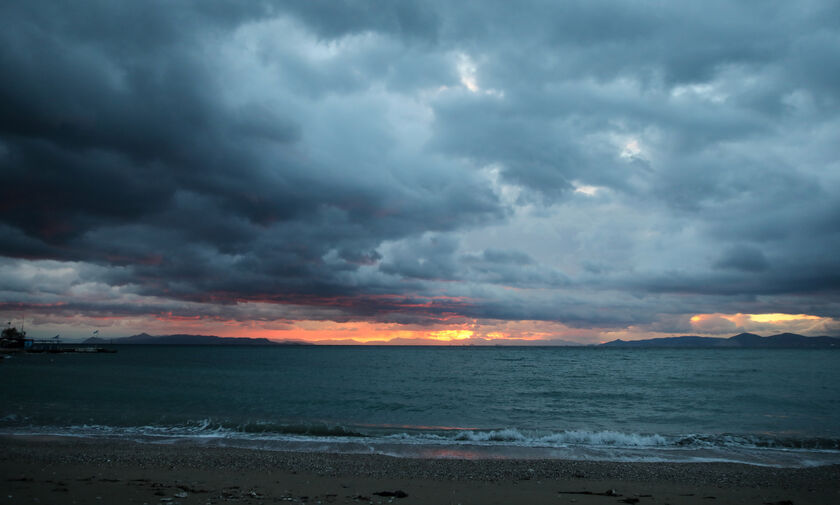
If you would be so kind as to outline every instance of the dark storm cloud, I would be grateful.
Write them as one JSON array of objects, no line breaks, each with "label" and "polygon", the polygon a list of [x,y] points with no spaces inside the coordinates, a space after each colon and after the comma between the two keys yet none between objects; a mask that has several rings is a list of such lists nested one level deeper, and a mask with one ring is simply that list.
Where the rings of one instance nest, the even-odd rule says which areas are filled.
[{"label": "dark storm cloud", "polygon": [[[10,2],[0,9],[0,167],[5,195],[0,203],[0,253],[27,275],[1,290],[5,303],[65,302],[62,311],[158,314],[170,302],[184,311],[244,319],[236,302],[277,303],[275,317],[425,323],[453,317],[554,320],[576,327],[633,325],[685,320],[684,313],[762,310],[830,315],[840,295],[840,241],[836,131],[840,124],[840,10],[831,2],[630,2],[598,1],[522,5],[509,2],[59,2]],[[146,306],[123,301],[68,303],[78,286],[155,300]],[[25,287],[39,267],[51,272],[34,292]],[[58,282],[63,265],[77,273],[74,282]]]},{"label": "dark storm cloud", "polygon": [[[103,27],[85,16],[32,7],[29,12],[10,12],[8,17],[34,22],[8,27],[2,60],[3,74],[16,77],[1,93],[4,183],[15,190],[3,204],[9,240],[2,241],[9,255],[134,263],[156,253],[163,258],[154,276],[181,282],[183,291],[206,290],[201,279],[215,278],[218,269],[264,279],[254,289],[284,292],[288,281],[312,286],[335,283],[321,257],[334,247],[348,264],[369,263],[379,257],[375,249],[383,239],[428,230],[445,230],[498,214],[493,195],[467,172],[437,180],[436,168],[428,167],[428,174],[408,174],[406,184],[365,181],[371,174],[349,157],[342,166],[320,167],[294,151],[302,136],[295,118],[252,102],[236,109],[219,103],[218,81],[189,43],[248,20],[251,13],[237,13],[230,7],[209,8],[200,3],[196,13],[192,8],[144,10],[140,16],[114,9],[110,4],[90,5],[92,17],[113,26]],[[23,245],[14,236],[22,232],[32,243],[28,250],[18,251]],[[148,32],[130,28],[137,22],[148,23]],[[374,145],[382,140],[372,137],[357,140]],[[172,26],[183,15],[186,25]],[[147,268],[136,267],[142,277]]]},{"label": "dark storm cloud", "polygon": [[762,252],[758,249],[754,247],[744,246],[735,246],[724,251],[723,256],[714,264],[719,268],[740,270],[750,272],[758,272],[766,270],[769,266],[767,260]]},{"label": "dark storm cloud", "polygon": [[338,38],[345,35],[368,31],[382,32],[402,37],[435,40],[440,20],[431,3],[422,1],[393,2],[386,0],[363,1],[359,0],[344,0],[332,2],[313,2],[305,0],[295,0],[283,4],[284,8],[298,17],[319,36],[328,39]]}]

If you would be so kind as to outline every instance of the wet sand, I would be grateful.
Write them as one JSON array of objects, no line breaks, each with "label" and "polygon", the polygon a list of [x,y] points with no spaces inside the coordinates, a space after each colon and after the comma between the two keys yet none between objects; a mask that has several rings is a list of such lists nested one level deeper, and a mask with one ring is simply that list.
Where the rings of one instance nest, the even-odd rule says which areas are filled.
[{"label": "wet sand", "polygon": [[392,458],[388,456],[282,452],[186,445],[156,445],[119,441],[56,437],[0,437],[0,503],[83,504],[266,504],[270,503],[345,504],[577,504],[804,504],[840,504],[840,465],[795,469],[772,468],[723,463],[624,463],[551,460],[477,460]]}]

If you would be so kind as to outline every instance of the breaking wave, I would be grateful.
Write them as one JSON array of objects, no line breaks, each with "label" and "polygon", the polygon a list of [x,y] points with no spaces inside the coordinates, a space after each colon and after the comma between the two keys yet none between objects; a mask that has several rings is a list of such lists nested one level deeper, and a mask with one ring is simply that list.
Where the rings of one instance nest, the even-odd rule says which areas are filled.
[{"label": "breaking wave", "polygon": [[596,432],[576,430],[545,434],[522,432],[515,429],[502,429],[504,430],[481,431],[469,431],[459,432],[454,439],[475,442],[519,442],[531,445],[544,445],[549,446],[574,444],[579,445],[639,447],[667,446],[668,442],[665,438],[659,435],[644,435],[611,431],[602,431]]},{"label": "breaking wave", "polygon": [[809,466],[840,463],[840,440],[832,438],[773,437],[768,435],[700,434],[672,435],[579,430],[545,431],[510,428],[492,429],[472,429],[399,426],[345,426],[326,423],[288,423],[254,422],[239,424],[220,422],[207,419],[175,425],[115,426],[98,425],[48,426],[21,425],[23,419],[6,417],[0,421],[0,435],[53,435],[77,437],[125,439],[143,443],[192,443],[274,450],[361,453],[377,453],[405,457],[473,457],[532,458],[630,461],[725,461],[774,466]]}]

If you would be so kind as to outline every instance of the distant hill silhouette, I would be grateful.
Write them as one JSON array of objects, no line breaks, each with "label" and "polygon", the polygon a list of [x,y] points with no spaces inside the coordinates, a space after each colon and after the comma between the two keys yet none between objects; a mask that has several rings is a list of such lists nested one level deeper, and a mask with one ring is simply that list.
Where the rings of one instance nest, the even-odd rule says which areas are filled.
[{"label": "distant hill silhouette", "polygon": [[750,333],[742,333],[731,337],[726,338],[691,336],[667,337],[632,341],[616,340],[604,343],[599,347],[674,348],[840,348],[840,338],[824,336],[810,337],[792,333],[785,333],[764,337]]},{"label": "distant hill silhouette", "polygon": [[274,341],[264,338],[230,337],[224,337],[205,335],[180,334],[155,336],[143,333],[133,336],[111,339],[92,337],[85,340],[83,344],[110,344],[161,345],[238,345],[261,346],[292,345],[310,345],[304,342],[292,341]]}]

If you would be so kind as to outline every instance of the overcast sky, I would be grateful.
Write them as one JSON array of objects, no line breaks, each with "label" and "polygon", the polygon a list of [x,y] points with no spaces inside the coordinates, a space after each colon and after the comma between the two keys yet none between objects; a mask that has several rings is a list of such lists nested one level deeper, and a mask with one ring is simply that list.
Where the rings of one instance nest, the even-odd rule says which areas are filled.
[{"label": "overcast sky", "polygon": [[37,336],[181,332],[283,338],[538,338],[584,342],[688,334],[728,336],[743,331],[840,335],[840,3],[834,0],[473,2],[463,1],[55,1],[33,0],[0,4],[0,314]]}]

